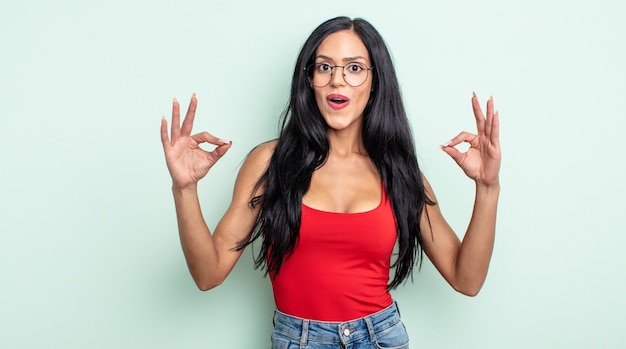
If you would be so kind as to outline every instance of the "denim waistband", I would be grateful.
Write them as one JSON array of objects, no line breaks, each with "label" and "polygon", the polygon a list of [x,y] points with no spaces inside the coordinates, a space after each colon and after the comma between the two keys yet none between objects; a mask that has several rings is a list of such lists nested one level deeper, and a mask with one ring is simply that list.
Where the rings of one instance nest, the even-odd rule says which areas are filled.
[{"label": "denim waistband", "polygon": [[351,342],[361,340],[368,336],[372,342],[376,342],[376,334],[397,324],[400,320],[400,313],[395,301],[390,306],[378,312],[361,318],[343,322],[330,322],[305,319],[289,315],[276,310],[274,316],[274,326],[275,330],[283,335],[300,341],[300,345],[306,345],[307,341],[333,343],[331,342],[340,342],[345,345]]}]

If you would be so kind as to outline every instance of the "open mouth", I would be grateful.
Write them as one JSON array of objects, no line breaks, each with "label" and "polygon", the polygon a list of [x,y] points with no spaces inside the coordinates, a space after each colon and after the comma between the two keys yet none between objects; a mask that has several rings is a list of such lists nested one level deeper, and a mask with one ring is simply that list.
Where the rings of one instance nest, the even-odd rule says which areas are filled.
[{"label": "open mouth", "polygon": [[348,97],[341,95],[337,94],[333,94],[328,96],[327,95],[327,100],[330,106],[334,109],[340,109],[348,105],[350,100]]}]

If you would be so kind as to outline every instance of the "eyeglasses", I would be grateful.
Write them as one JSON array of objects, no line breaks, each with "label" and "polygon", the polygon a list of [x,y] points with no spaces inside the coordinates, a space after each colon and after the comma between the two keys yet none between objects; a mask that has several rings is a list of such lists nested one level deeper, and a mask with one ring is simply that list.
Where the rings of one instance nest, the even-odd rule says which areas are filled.
[{"label": "eyeglasses", "polygon": [[374,67],[367,68],[364,64],[356,62],[352,62],[342,66],[335,65],[335,66],[325,63],[318,63],[312,64],[305,68],[312,84],[316,87],[326,87],[331,81],[336,68],[342,68],[344,81],[349,85],[353,87],[361,86],[367,79],[369,71],[374,69]]}]

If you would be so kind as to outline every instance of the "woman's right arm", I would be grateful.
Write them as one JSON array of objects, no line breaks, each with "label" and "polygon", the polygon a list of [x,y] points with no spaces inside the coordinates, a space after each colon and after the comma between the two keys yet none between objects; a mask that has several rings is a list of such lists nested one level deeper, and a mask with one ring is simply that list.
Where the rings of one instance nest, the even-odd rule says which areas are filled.
[{"label": "woman's right arm", "polygon": [[[212,234],[205,222],[200,206],[197,190],[197,183],[226,152],[232,144],[219,139],[205,132],[191,136],[197,101],[194,93],[192,97],[183,125],[179,126],[180,119],[179,104],[174,100],[172,114],[171,139],[168,135],[167,122],[164,117],[161,127],[161,136],[168,168],[173,181],[172,188],[176,210],[180,239],[182,247],[190,273],[199,289],[208,290],[222,283],[233,268],[243,251],[234,250],[238,243],[248,238],[258,216],[259,208],[252,209],[249,204],[251,197],[261,193],[253,193],[254,186],[265,170],[273,149],[273,143],[264,144],[253,151],[244,162],[236,180],[231,204]],[[198,146],[202,143],[208,143],[218,146],[209,153]]]}]

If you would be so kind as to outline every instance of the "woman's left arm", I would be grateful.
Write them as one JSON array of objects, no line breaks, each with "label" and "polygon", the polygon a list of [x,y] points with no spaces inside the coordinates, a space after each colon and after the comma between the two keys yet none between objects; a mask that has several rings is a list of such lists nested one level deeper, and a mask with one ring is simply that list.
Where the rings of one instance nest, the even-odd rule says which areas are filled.
[{"label": "woman's left arm", "polygon": [[[462,242],[458,238],[442,216],[438,205],[425,205],[420,224],[422,233],[424,250],[437,269],[454,289],[466,295],[473,296],[479,292],[486,278],[494,244],[497,206],[500,188],[499,173],[501,154],[499,139],[499,123],[498,114],[494,109],[492,97],[487,102],[486,117],[483,113],[475,93],[472,97],[472,104],[477,126],[477,134],[462,132],[441,147],[476,184],[476,194],[472,216]],[[424,179],[427,195],[436,202],[435,195],[427,180]],[[470,147],[465,153],[461,152],[454,147],[461,143],[469,143]]]}]

